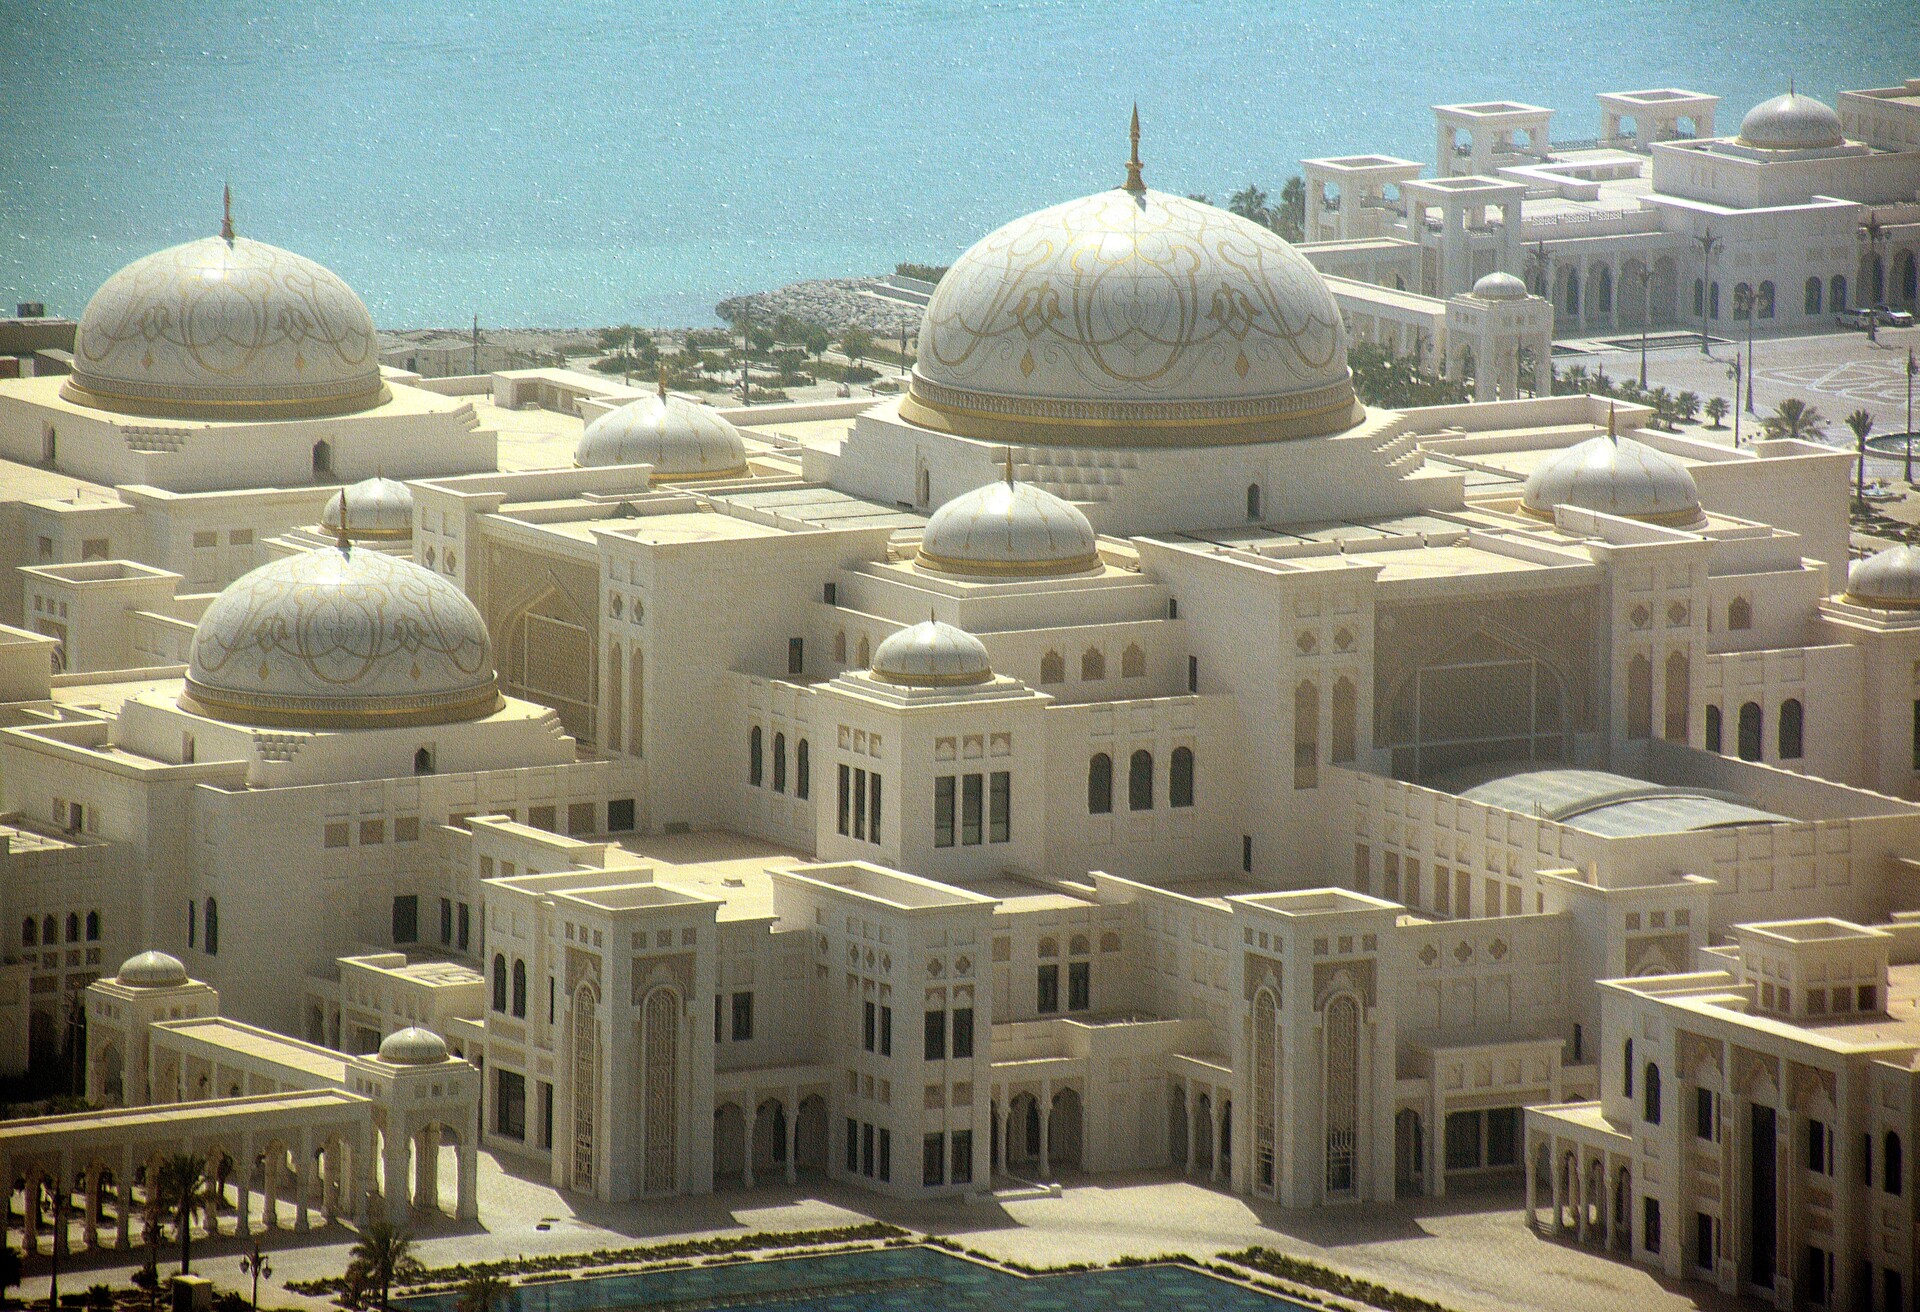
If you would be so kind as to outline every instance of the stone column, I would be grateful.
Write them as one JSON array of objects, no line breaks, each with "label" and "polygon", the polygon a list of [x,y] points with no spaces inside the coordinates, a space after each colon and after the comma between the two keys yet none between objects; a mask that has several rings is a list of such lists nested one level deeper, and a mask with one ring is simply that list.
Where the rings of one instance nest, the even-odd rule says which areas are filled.
[{"label": "stone column", "polygon": [[1525,1166],[1525,1212],[1527,1229],[1537,1231],[1538,1226],[1537,1207],[1537,1181],[1540,1153],[1536,1144],[1529,1137],[1523,1140],[1524,1146],[1523,1159]]},{"label": "stone column", "polygon": [[1007,1174],[1007,1165],[1010,1155],[1011,1109],[1007,1098],[1003,1095],[994,1111],[999,1124],[998,1153],[993,1168],[1003,1176]]},{"label": "stone column", "polygon": [[1195,1125],[1196,1102],[1191,1081],[1183,1079],[1182,1088],[1183,1107],[1186,1131],[1186,1160],[1184,1166],[1184,1174],[1190,1178],[1197,1172],[1197,1135]]},{"label": "stone column", "polygon": [[1208,1102],[1208,1131],[1210,1151],[1209,1182],[1217,1182],[1220,1174],[1220,1159],[1219,1144],[1220,1118],[1218,1098],[1218,1092],[1216,1088]]},{"label": "stone column", "polygon": [[[122,1147],[120,1170],[117,1175],[118,1211],[116,1219],[116,1242],[119,1249],[124,1250],[129,1249],[131,1236],[130,1229],[132,1213],[134,1209],[134,1160],[131,1145]],[[4,1164],[0,1164],[0,1178],[10,1179]]]},{"label": "stone column", "polygon": [[407,1193],[410,1139],[401,1126],[397,1126],[390,1120],[383,1137],[384,1151],[383,1207],[386,1219],[394,1225],[403,1222],[407,1216]]},{"label": "stone column", "polygon": [[296,1230],[304,1232],[310,1228],[309,1210],[316,1174],[311,1127],[302,1127],[298,1140],[298,1153],[296,1177]]},{"label": "stone column", "polygon": [[416,1164],[414,1206],[430,1212],[439,1210],[439,1185],[438,1174],[441,1140],[440,1127],[436,1124],[425,1128],[416,1135],[414,1148]]},{"label": "stone column", "polygon": [[1044,1180],[1051,1176],[1051,1136],[1052,1090],[1050,1081],[1043,1083],[1042,1099],[1039,1105],[1041,1121],[1041,1129],[1040,1178]]},{"label": "stone column", "polygon": [[283,1165],[280,1149],[270,1147],[264,1159],[262,1174],[262,1229],[268,1231],[279,1228],[278,1208],[280,1197],[280,1187]]},{"label": "stone column", "polygon": [[1557,1139],[1552,1137],[1549,1141],[1549,1173],[1552,1196],[1553,1219],[1552,1230],[1556,1236],[1563,1234],[1565,1228],[1563,1210],[1565,1183],[1563,1179],[1563,1165]]},{"label": "stone column", "polygon": [[339,1151],[335,1142],[330,1139],[322,1151],[319,1167],[319,1180],[320,1202],[324,1222],[330,1224],[336,1219],[338,1202]]},{"label": "stone column", "polygon": [[755,1183],[753,1169],[754,1135],[757,1109],[750,1091],[743,1111],[743,1152],[742,1183],[745,1188],[752,1189]]},{"label": "stone column", "polygon": [[456,1216],[460,1219],[470,1220],[477,1219],[477,1151],[469,1136],[463,1136],[458,1148],[457,1159],[457,1199]]},{"label": "stone column", "polygon": [[787,1091],[787,1098],[785,1172],[785,1182],[790,1185],[797,1183],[797,1161],[798,1089],[790,1087]]},{"label": "stone column", "polygon": [[97,1164],[90,1167],[85,1175],[84,1191],[85,1201],[83,1219],[83,1233],[86,1244],[90,1251],[99,1248],[100,1193],[102,1169]]},{"label": "stone column", "polygon": [[244,1238],[251,1235],[251,1178],[253,1173],[256,1153],[250,1136],[243,1135],[235,1175],[236,1199],[236,1236]]}]

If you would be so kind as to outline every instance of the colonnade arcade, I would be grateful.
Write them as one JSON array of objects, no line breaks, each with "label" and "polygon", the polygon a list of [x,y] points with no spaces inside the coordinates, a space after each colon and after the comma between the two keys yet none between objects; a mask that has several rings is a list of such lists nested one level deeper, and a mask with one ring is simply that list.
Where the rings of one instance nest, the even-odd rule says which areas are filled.
[{"label": "colonnade arcade", "polygon": [[1227,1067],[1213,1066],[1188,1057],[1174,1057],[1169,1087],[1168,1130],[1170,1164],[1190,1178],[1204,1174],[1208,1182],[1233,1181],[1233,1074]]},{"label": "colonnade arcade", "polygon": [[1625,249],[1611,241],[1606,256],[1587,257],[1572,243],[1544,249],[1544,274],[1540,273],[1540,256],[1536,256],[1532,290],[1552,300],[1558,326],[1612,331],[1685,325],[1697,319],[1681,294],[1681,272],[1690,251],[1693,264],[1700,262],[1697,243],[1666,249],[1660,243],[1672,243],[1671,237],[1653,235],[1645,247]]},{"label": "colonnade arcade", "polygon": [[814,1067],[753,1071],[716,1072],[715,1109],[713,1123],[713,1176],[716,1189],[735,1180],[748,1189],[777,1177],[789,1185],[797,1182],[801,1171],[824,1174],[829,1164],[829,1080],[824,1072]]},{"label": "colonnade arcade", "polygon": [[1085,1169],[1085,1094],[1083,1074],[1058,1076],[1039,1075],[995,1083],[991,1107],[991,1166],[995,1175],[1042,1180],[1050,1178],[1062,1164],[1073,1170]]}]

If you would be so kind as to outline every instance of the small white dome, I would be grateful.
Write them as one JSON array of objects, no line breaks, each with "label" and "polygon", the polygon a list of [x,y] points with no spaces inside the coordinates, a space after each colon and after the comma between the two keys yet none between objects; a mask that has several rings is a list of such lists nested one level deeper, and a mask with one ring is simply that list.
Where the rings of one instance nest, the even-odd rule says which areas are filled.
[{"label": "small white dome", "polygon": [[1853,564],[1849,572],[1845,599],[1859,605],[1886,610],[1920,610],[1920,548],[1903,545],[1885,549]]},{"label": "small white dome", "polygon": [[1496,270],[1483,276],[1473,285],[1472,294],[1484,300],[1504,301],[1524,299],[1530,294],[1521,279],[1507,272]]},{"label": "small white dome", "polygon": [[387,400],[373,323],[362,301],[343,280],[316,262],[271,245],[243,238],[210,237],[166,249],[128,264],[104,282],[83,311],[76,333],[73,371],[62,393],[76,403],[133,415],[247,420],[335,415],[368,409]]},{"label": "small white dome", "polygon": [[456,585],[408,559],[379,551],[327,547],[272,561],[249,572],[223,590],[207,608],[194,632],[180,704],[184,709],[243,724],[306,729],[444,724],[489,714],[500,705],[488,632],[479,611]]},{"label": "small white dome", "polygon": [[425,1028],[414,1026],[401,1029],[386,1037],[380,1045],[378,1054],[381,1060],[394,1065],[422,1065],[437,1064],[449,1058],[449,1048],[440,1036]]},{"label": "small white dome", "polygon": [[1004,577],[1041,577],[1084,572],[1100,566],[1095,534],[1085,515],[1066,501],[1038,487],[1006,481],[996,481],[948,501],[933,514],[923,533],[916,564],[946,574]]},{"label": "small white dome", "polygon": [[885,682],[912,687],[974,686],[992,679],[989,653],[978,638],[944,622],[928,620],[894,633],[879,644],[872,657],[871,673]]},{"label": "small white dome", "polygon": [[1791,91],[1756,105],[1742,120],[1738,140],[1741,145],[1762,150],[1803,150],[1832,148],[1844,144],[1844,135],[1840,118],[1834,109],[1818,100]]},{"label": "small white dome", "polygon": [[663,392],[635,400],[589,422],[575,450],[575,464],[582,467],[634,464],[651,464],[650,483],[741,477],[747,474],[745,446],[739,430],[711,408]]},{"label": "small white dome", "polygon": [[377,476],[349,486],[334,494],[323,511],[322,526],[336,533],[341,529],[343,498],[345,503],[346,536],[353,541],[389,541],[410,540],[413,534],[413,496],[406,484]]},{"label": "small white dome", "polygon": [[189,983],[189,977],[183,964],[179,959],[160,951],[148,950],[126,960],[120,967],[115,981],[124,986],[143,988],[173,987]]},{"label": "small white dome", "polygon": [[1580,443],[1541,464],[1527,479],[1521,508],[1536,517],[1552,520],[1554,507],[1563,504],[1657,524],[1684,527],[1698,525],[1703,519],[1695,480],[1679,460],[1637,441],[1601,436]]}]

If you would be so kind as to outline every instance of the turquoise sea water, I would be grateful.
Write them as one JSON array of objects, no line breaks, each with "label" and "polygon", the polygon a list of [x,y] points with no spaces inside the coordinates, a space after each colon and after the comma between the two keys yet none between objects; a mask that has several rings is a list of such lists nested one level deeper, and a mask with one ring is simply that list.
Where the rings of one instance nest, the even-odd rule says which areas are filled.
[{"label": "turquoise sea water", "polygon": [[[511,1290],[501,1312],[696,1312],[761,1308],[783,1312],[1306,1312],[1302,1305],[1176,1266],[1157,1266],[1029,1278],[1010,1275],[931,1249],[907,1248],[768,1262],[749,1262],[631,1276],[522,1285]],[[393,1301],[400,1312],[453,1312],[453,1294]]]},{"label": "turquoise sea water", "polygon": [[0,0],[0,303],[31,297],[76,314],[99,281],[131,257],[218,229],[220,183],[231,179],[240,230],[320,259],[355,285],[382,326],[510,324],[705,323],[719,298],[800,278],[885,271],[902,258],[943,264],[973,239],[1014,215],[1121,181],[1128,104],[1140,102],[1149,184],[1221,198],[1250,180],[1274,190],[1303,156],[1373,150],[1431,159],[1431,103],[1505,97],[1553,106],[1560,138],[1596,135],[1595,91],[1676,85],[1724,95],[1723,130],[1788,80],[1822,98],[1920,73],[1920,0],[800,0],[555,4],[529,0],[280,0],[266,5],[214,0]]}]

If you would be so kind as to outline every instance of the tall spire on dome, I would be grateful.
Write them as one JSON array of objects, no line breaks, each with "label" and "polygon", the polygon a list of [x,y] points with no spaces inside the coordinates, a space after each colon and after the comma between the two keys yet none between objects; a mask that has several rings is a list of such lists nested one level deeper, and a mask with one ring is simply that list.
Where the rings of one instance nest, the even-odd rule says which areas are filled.
[{"label": "tall spire on dome", "polygon": [[1014,483],[1013,454],[1011,446],[1007,446],[1004,450],[1004,458],[1005,466],[1004,470],[1005,482],[1011,487]]},{"label": "tall spire on dome", "polygon": [[1136,194],[1144,192],[1146,188],[1142,175],[1142,162],[1139,155],[1140,121],[1136,102],[1133,106],[1129,132],[1130,140],[1130,157],[1127,163],[1127,172],[1123,189]]},{"label": "tall spire on dome", "polygon": [[657,373],[657,394],[664,401],[667,396],[667,367],[662,361],[658,366]]},{"label": "tall spire on dome", "polygon": [[230,184],[223,184],[223,216],[220,235],[222,239],[230,244],[236,239],[231,214],[231,191]]},{"label": "tall spire on dome", "polygon": [[1610,399],[1607,436],[1617,445],[1619,439],[1616,424],[1616,409],[1615,404]]},{"label": "tall spire on dome", "polygon": [[340,505],[339,521],[335,533],[336,545],[343,555],[351,555],[351,540],[349,535],[347,487],[343,484],[338,493]]}]

